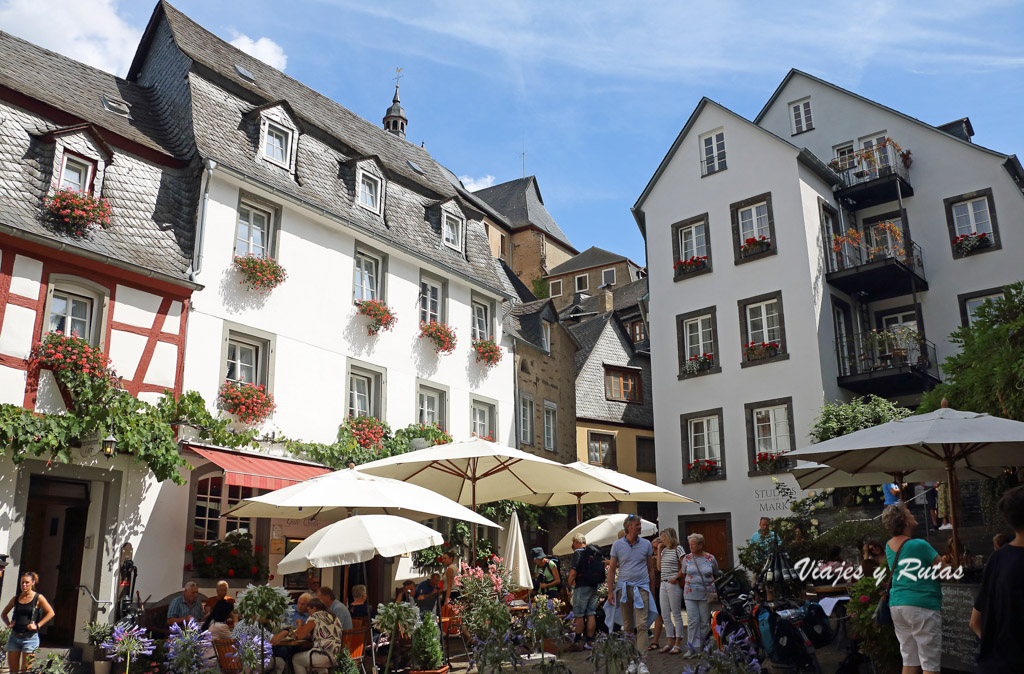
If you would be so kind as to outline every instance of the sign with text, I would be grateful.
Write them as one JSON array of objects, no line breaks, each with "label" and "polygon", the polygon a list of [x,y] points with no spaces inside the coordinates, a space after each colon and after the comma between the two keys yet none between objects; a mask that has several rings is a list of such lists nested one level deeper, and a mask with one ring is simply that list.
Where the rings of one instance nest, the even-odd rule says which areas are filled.
[{"label": "sign with text", "polygon": [[948,669],[963,672],[977,672],[978,639],[969,626],[975,597],[980,586],[976,584],[964,584],[942,583],[942,651],[941,664],[944,672]]},{"label": "sign with text", "polygon": [[772,517],[788,513],[789,509],[783,497],[775,487],[767,487],[763,488],[755,488],[753,491],[754,499],[757,504],[757,512],[762,515]]}]

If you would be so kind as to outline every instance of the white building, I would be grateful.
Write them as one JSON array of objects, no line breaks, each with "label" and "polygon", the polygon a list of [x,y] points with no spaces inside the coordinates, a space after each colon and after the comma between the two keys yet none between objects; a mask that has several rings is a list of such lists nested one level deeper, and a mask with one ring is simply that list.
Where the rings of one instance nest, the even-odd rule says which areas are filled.
[{"label": "white building", "polygon": [[[705,98],[696,107],[633,209],[648,249],[658,483],[701,500],[701,506],[661,505],[661,525],[704,533],[713,552],[733,564],[735,548],[746,544],[761,515],[773,516],[783,505],[768,474],[757,469],[758,452],[778,453],[809,444],[807,432],[823,402],[875,393],[910,406],[939,381],[938,363],[954,351],[946,336],[969,319],[975,305],[1021,277],[1023,171],[1017,158],[971,144],[972,127],[966,118],[937,128],[796,70],[789,74],[753,123]],[[702,483],[687,477],[687,466],[698,458],[716,460],[717,472]],[[963,234],[971,250],[953,241]]]}]

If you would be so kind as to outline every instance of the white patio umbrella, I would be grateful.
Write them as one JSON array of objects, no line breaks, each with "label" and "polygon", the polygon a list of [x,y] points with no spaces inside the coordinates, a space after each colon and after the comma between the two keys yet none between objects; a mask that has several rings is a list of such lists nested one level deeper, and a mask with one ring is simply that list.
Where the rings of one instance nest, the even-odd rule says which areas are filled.
[{"label": "white patio umbrella", "polygon": [[913,416],[865,429],[791,452],[786,456],[803,460],[813,460],[850,473],[879,472],[894,475],[898,483],[906,475],[921,469],[944,469],[949,489],[955,562],[959,564],[959,509],[960,499],[958,473],[961,469],[994,468],[1024,464],[1024,423],[979,413],[956,410],[946,407],[943,400],[944,407],[927,414]]},{"label": "white patio umbrella", "polygon": [[[480,503],[509,499],[519,500],[539,494],[567,492],[617,491],[615,486],[564,465],[512,448],[478,438],[413,451],[361,465],[357,471],[392,478],[419,485],[474,508]],[[475,559],[476,526],[473,522],[473,554]]]},{"label": "white patio umbrella", "polygon": [[405,518],[391,515],[358,515],[333,523],[314,532],[300,543],[277,564],[278,574],[303,573],[308,567],[325,568],[346,565],[370,560],[375,556],[392,557],[443,543],[443,536],[438,532],[421,524]]},{"label": "white patio umbrella", "polygon": [[578,461],[566,465],[571,468],[616,487],[616,490],[581,492],[570,492],[562,490],[554,493],[540,494],[519,499],[520,501],[539,506],[555,506],[576,505],[578,523],[582,518],[582,504],[613,502],[659,502],[698,503],[698,501],[617,471]]},{"label": "white patio umbrella", "polygon": [[315,518],[327,522],[335,521],[355,514],[382,514],[397,515],[413,520],[421,520],[442,516],[494,527],[499,526],[467,508],[429,489],[387,478],[368,474],[352,469],[345,469],[326,474],[255,497],[244,500],[226,512],[223,516],[299,519]]},{"label": "white patio umbrella", "polygon": [[[824,464],[812,463],[803,463],[790,471],[801,489],[852,487],[889,483],[895,481],[895,475],[888,473],[862,473],[852,474]],[[921,469],[902,475],[905,482],[921,482],[945,480],[947,476],[944,469],[934,468],[932,469]],[[1002,468],[960,468],[955,471],[960,479],[975,479],[998,476],[1002,472]]]},{"label": "white patio umbrella", "polygon": [[[566,555],[572,552],[572,540],[576,534],[581,533],[586,537],[587,545],[592,544],[600,546],[612,544],[618,537],[619,532],[623,531],[624,520],[630,515],[623,513],[602,515],[583,522],[570,531],[553,547],[552,552],[556,555]],[[657,533],[657,524],[641,518],[641,537],[651,536]]]},{"label": "white patio umbrella", "polygon": [[533,584],[529,558],[528,558],[517,512],[513,511],[508,530],[508,535],[506,539],[502,564],[510,573],[513,581],[521,588],[531,588]]}]

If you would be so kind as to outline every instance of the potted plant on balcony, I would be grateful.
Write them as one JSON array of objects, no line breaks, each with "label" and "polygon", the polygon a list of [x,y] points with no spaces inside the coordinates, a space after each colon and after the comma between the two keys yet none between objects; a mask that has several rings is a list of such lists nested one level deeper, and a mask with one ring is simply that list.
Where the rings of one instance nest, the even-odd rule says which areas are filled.
[{"label": "potted plant on balcony", "polygon": [[457,339],[454,329],[443,323],[433,321],[427,322],[421,321],[419,338],[427,338],[434,344],[434,349],[437,354],[450,353],[456,349]]},{"label": "potted plant on balcony", "polygon": [[357,314],[370,318],[366,332],[370,336],[374,336],[378,334],[382,331],[390,331],[394,326],[397,321],[397,317],[394,311],[387,306],[383,301],[375,299],[373,300],[357,301]]},{"label": "potted plant on balcony", "polygon": [[990,234],[986,232],[974,232],[969,234],[959,235],[953,239],[953,243],[960,255],[964,256],[968,255],[976,250],[986,248],[992,246],[992,238]]},{"label": "potted plant on balcony", "polygon": [[692,356],[683,363],[682,370],[682,374],[687,375],[694,375],[712,368],[714,364],[714,359],[712,354],[703,353],[701,354]]},{"label": "potted plant on balcony", "polygon": [[765,452],[759,452],[755,458],[755,467],[758,472],[765,473],[774,473],[789,468],[789,461],[785,456],[784,452],[777,453]]},{"label": "potted plant on balcony", "polygon": [[687,259],[681,259],[674,264],[674,268],[675,272],[680,274],[698,270],[706,267],[708,256],[692,256]]},{"label": "potted plant on balcony", "polygon": [[52,223],[61,231],[68,235],[81,236],[96,228],[106,228],[110,226],[110,207],[106,199],[97,198],[87,192],[67,189],[59,189],[44,199],[44,206]]},{"label": "potted plant on balcony", "polygon": [[719,474],[719,467],[717,461],[708,459],[698,459],[688,464],[686,470],[687,480],[703,483],[708,478]]},{"label": "potted plant on balcony", "polygon": [[740,247],[741,254],[745,256],[751,255],[763,252],[771,248],[771,242],[764,234],[756,237],[748,237]]},{"label": "potted plant on balcony", "polygon": [[761,342],[750,342],[744,346],[745,354],[747,361],[763,360],[778,355],[781,346],[778,342]]}]

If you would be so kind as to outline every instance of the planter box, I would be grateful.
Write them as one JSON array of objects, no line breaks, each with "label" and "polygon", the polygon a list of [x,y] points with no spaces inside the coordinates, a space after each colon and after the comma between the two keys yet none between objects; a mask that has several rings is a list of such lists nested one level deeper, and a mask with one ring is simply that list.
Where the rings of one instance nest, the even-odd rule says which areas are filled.
[{"label": "planter box", "polygon": [[702,260],[691,264],[680,264],[676,269],[676,274],[686,274],[706,268],[707,262]]},{"label": "planter box", "polygon": [[410,669],[408,674],[447,674],[450,668],[448,664],[439,669],[433,670],[422,670]]}]

